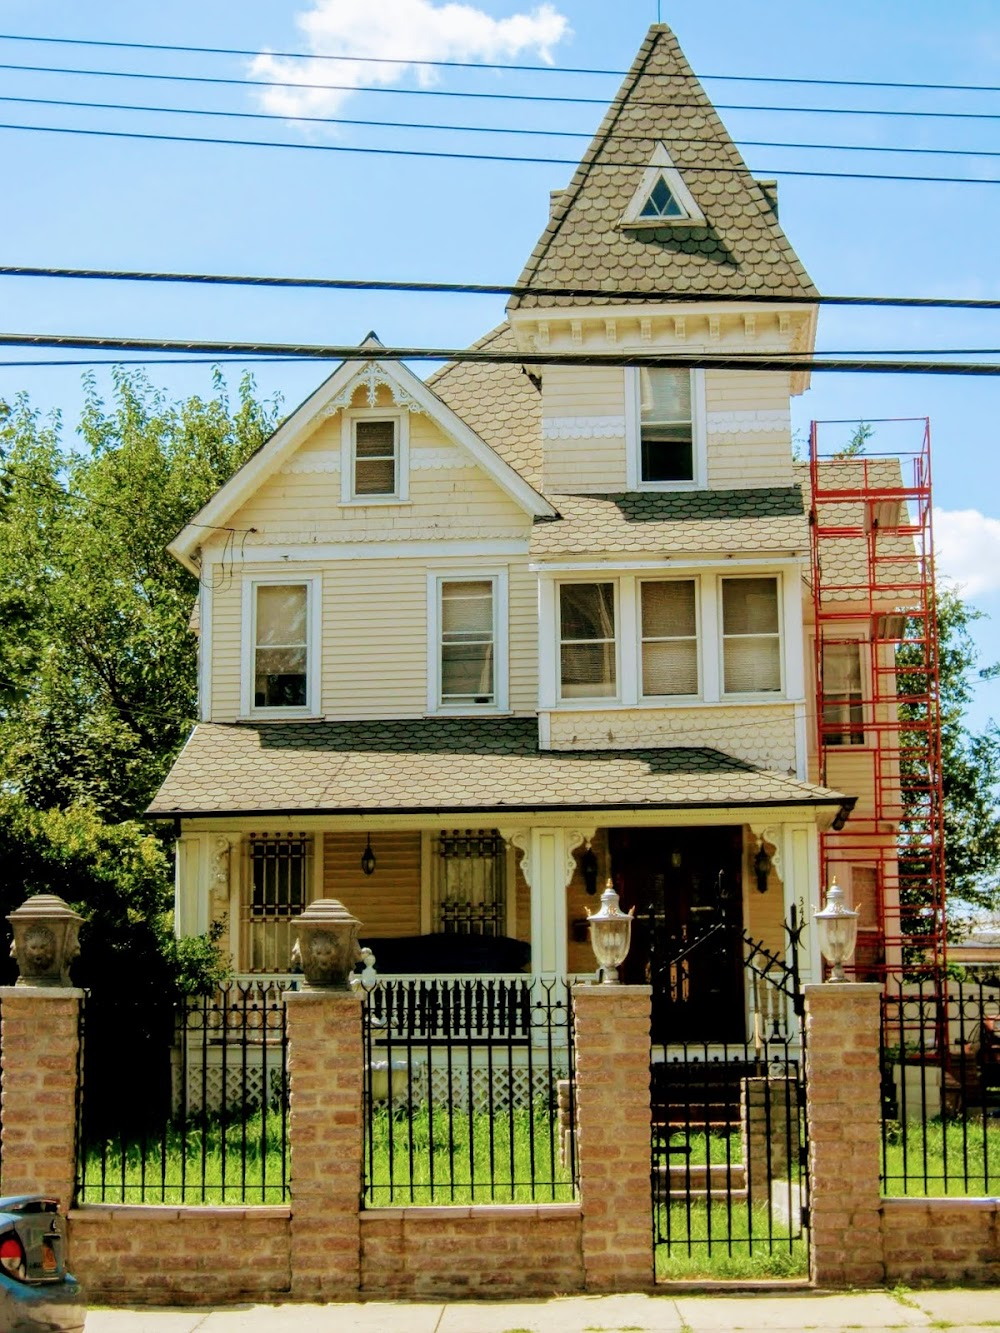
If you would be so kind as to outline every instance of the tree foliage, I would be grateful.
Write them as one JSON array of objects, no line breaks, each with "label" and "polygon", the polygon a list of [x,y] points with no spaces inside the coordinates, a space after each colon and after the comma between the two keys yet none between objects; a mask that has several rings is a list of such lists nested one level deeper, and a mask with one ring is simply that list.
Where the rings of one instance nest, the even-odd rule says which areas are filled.
[{"label": "tree foliage", "polygon": [[170,932],[171,870],[160,838],[137,822],[195,717],[197,646],[188,624],[198,589],[196,581],[164,548],[191,516],[263,441],[275,426],[276,404],[256,402],[251,379],[241,381],[235,406],[217,374],[212,398],[170,403],[141,375],[117,371],[110,406],[101,401],[93,378],[85,379],[85,403],[75,439],[67,444],[59,414],[42,420],[25,395],[0,408],[0,842],[5,874],[0,897],[5,913],[34,891],[56,892],[85,914],[84,949],[76,975],[83,984],[115,981],[135,995],[160,995],[210,979],[214,956],[210,939],[179,947]]}]

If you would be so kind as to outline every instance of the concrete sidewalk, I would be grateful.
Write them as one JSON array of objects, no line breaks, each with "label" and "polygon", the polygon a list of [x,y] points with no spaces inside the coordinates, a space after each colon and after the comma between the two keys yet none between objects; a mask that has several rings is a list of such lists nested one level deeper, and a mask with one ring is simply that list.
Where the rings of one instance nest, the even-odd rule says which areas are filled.
[{"label": "concrete sidewalk", "polygon": [[583,1333],[719,1333],[723,1330],[823,1330],[861,1330],[877,1333],[892,1329],[949,1329],[956,1333],[1000,1325],[1000,1288],[971,1290],[868,1292],[837,1294],[802,1292],[749,1294],[576,1296],[537,1301],[450,1303],[369,1302],[322,1305],[246,1305],[209,1310],[124,1308],[94,1310],[88,1315],[85,1333],[396,1333]]}]

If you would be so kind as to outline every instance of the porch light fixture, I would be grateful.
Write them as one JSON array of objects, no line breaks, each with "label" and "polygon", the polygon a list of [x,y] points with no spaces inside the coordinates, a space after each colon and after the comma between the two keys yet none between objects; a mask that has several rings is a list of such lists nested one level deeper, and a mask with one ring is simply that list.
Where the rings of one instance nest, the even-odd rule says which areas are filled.
[{"label": "porch light fixture", "polygon": [[826,906],[822,911],[816,910],[813,915],[817,925],[819,946],[823,956],[832,968],[829,983],[845,982],[844,964],[849,963],[854,954],[856,944],[859,912],[847,908],[844,904],[844,895],[835,877],[827,892]]},{"label": "porch light fixture", "polygon": [[619,898],[609,878],[601,898],[601,909],[597,912],[587,914],[590,931],[590,943],[602,973],[603,984],[619,984],[618,968],[624,961],[629,951],[634,907],[627,913],[622,912],[619,906]]},{"label": "porch light fixture", "polygon": [[763,836],[761,836],[758,849],[753,860],[753,867],[756,880],[757,891],[762,894],[766,893],[768,889],[768,881],[772,863],[771,858],[767,851]]},{"label": "porch light fixture", "polygon": [[599,870],[598,859],[588,839],[586,849],[580,859],[580,867],[586,893],[590,896],[594,896],[597,891],[597,882]]},{"label": "porch light fixture", "polygon": [[365,876],[371,876],[374,872],[376,868],[376,858],[371,846],[370,834],[368,834],[366,847],[360,859],[360,867]]}]

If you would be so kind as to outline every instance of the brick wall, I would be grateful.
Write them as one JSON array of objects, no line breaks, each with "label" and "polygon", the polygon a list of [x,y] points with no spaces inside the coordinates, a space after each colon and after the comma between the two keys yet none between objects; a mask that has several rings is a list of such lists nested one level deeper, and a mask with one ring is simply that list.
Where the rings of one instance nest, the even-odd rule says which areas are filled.
[{"label": "brick wall", "polygon": [[40,1193],[58,1199],[64,1212],[71,1203],[75,1179],[76,1094],[79,1041],[79,1008],[83,992],[72,988],[22,987],[0,987],[2,1010],[2,1181],[0,1185],[4,1194]]},{"label": "brick wall", "polygon": [[361,1214],[362,1290],[392,1298],[441,1298],[523,1297],[584,1290],[584,1277],[581,1242],[581,1212],[578,1204],[456,1207],[418,1207],[374,1209]]},{"label": "brick wall", "polygon": [[70,1269],[84,1282],[90,1302],[136,1301],[145,1303],[176,1302],[184,1305],[288,1296],[291,1280],[290,1239],[290,1210],[286,1207],[196,1207],[86,1205],[69,1214]]},{"label": "brick wall", "polygon": [[894,1198],[884,1200],[882,1206],[882,1238],[886,1282],[946,1282],[988,1284],[1000,1284],[1000,1201],[994,1198],[974,1199],[940,1198]]}]

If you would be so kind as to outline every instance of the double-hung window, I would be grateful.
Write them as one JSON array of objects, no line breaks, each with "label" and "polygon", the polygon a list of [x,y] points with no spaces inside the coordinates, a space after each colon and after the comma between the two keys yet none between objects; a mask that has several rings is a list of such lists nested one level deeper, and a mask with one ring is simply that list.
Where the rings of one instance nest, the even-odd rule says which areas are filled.
[{"label": "double-hung window", "polygon": [[503,711],[506,707],[506,577],[501,573],[487,575],[431,575],[429,586],[429,643],[430,647],[428,704],[430,711]]},{"label": "double-hung window", "polygon": [[697,696],[699,692],[697,613],[697,585],[694,579],[669,581],[643,581],[640,585],[641,693],[643,697],[670,696]]},{"label": "double-hung window", "polygon": [[615,583],[610,582],[564,583],[559,588],[560,652],[560,695],[563,699],[615,697],[617,690],[617,673],[615,619]]},{"label": "double-hung window", "polygon": [[722,578],[723,692],[729,694],[779,692],[782,686],[780,617],[777,579],[772,577]]},{"label": "double-hung window", "polygon": [[824,743],[832,746],[861,745],[865,743],[861,650],[861,644],[857,641],[825,643],[822,647],[822,707]]},{"label": "double-hung window", "polygon": [[703,414],[701,408],[703,373],[685,368],[644,368],[626,370],[626,391],[630,489],[689,489],[704,482]]},{"label": "double-hung window", "polygon": [[408,423],[405,415],[381,415],[359,411],[344,412],[342,451],[342,498],[344,502],[367,503],[406,500],[408,485]]},{"label": "double-hung window", "polygon": [[277,579],[248,580],[244,592],[244,678],[242,712],[277,716],[314,713],[318,706],[317,646],[320,595],[318,575],[301,580]]}]

